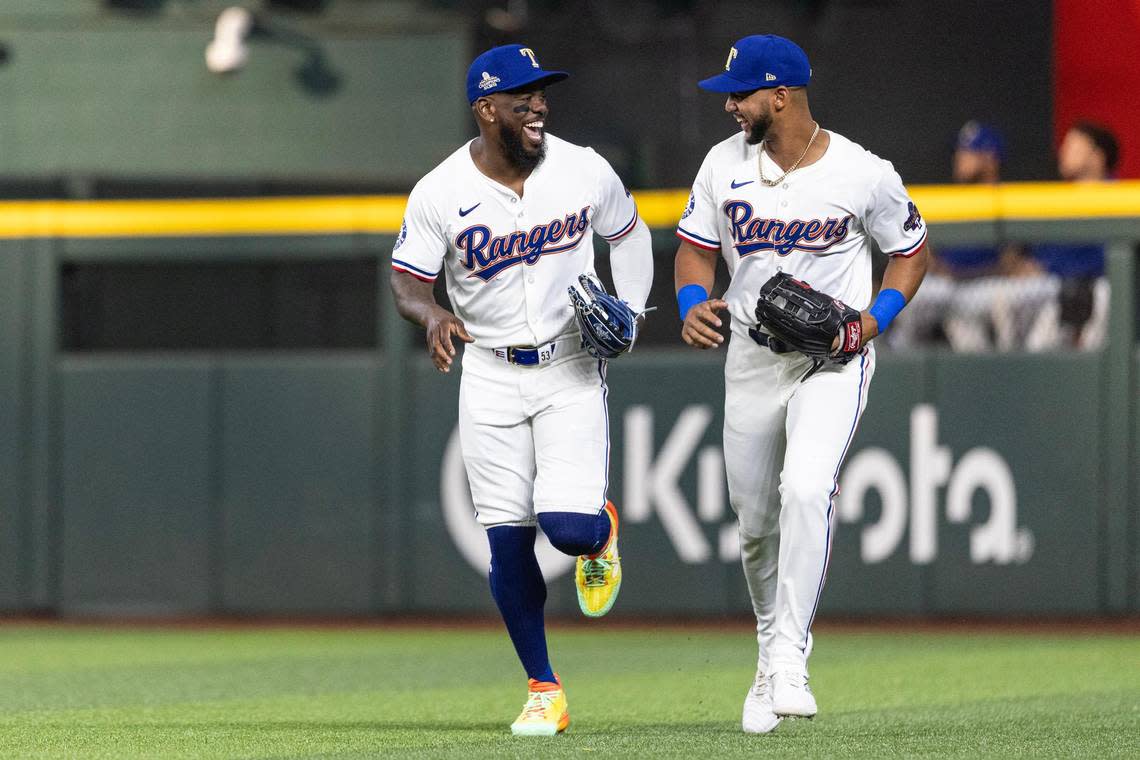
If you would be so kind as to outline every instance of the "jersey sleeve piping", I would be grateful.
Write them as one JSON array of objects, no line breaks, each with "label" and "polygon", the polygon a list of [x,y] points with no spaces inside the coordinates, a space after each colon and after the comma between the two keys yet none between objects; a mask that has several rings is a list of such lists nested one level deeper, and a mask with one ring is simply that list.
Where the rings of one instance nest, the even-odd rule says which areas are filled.
[{"label": "jersey sleeve piping", "polygon": [[402,261],[393,258],[391,264],[393,269],[409,274],[418,279],[425,282],[433,282],[437,279],[439,272],[433,274]]},{"label": "jersey sleeve piping", "polygon": [[918,253],[926,242],[927,238],[927,230],[924,229],[923,233],[920,239],[909,247],[896,251],[887,252],[888,255],[893,256],[901,256],[905,258],[908,258]]},{"label": "jersey sleeve piping", "polygon": [[638,219],[638,211],[635,204],[633,214],[628,223],[617,232],[609,235],[601,234],[602,238],[611,243],[616,241],[630,233],[634,228]]},{"label": "jersey sleeve piping", "polygon": [[682,239],[699,248],[710,251],[720,251],[720,242],[707,239],[683,229],[679,225],[676,230],[676,235]]}]

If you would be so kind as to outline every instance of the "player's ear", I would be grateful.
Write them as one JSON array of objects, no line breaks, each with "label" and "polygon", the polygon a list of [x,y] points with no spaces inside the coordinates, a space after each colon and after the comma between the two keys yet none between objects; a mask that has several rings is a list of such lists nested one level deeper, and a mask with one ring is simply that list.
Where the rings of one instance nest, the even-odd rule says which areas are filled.
[{"label": "player's ear", "polygon": [[476,116],[477,121],[481,123],[491,123],[495,121],[495,114],[496,110],[494,104],[490,98],[482,97],[476,100],[473,105],[473,110]]},{"label": "player's ear", "polygon": [[778,111],[788,106],[790,102],[791,94],[787,87],[781,86],[774,88],[772,96],[772,106],[774,110]]}]

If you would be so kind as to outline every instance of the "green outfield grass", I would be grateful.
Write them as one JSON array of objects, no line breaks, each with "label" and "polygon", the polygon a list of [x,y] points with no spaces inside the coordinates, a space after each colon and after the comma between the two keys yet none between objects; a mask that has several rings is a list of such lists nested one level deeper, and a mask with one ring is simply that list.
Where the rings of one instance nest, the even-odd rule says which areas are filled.
[{"label": "green outfield grass", "polygon": [[821,709],[815,721],[785,722],[773,736],[744,736],[739,729],[741,703],[752,678],[753,641],[743,622],[715,631],[608,629],[601,623],[555,631],[550,635],[555,664],[567,686],[573,720],[568,734],[552,739],[514,739],[507,728],[525,700],[525,682],[504,635],[492,630],[443,630],[428,628],[182,630],[0,626],[0,757],[150,758],[389,757],[818,757],[1137,757],[1140,750],[1140,638],[1103,634],[949,633],[818,631],[811,678]]}]

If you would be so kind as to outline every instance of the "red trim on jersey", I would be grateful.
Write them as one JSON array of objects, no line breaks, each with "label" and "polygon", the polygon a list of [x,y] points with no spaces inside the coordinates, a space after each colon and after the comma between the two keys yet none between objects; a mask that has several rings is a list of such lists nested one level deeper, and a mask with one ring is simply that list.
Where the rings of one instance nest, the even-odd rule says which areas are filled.
[{"label": "red trim on jersey", "polygon": [[403,272],[412,276],[418,280],[429,283],[434,283],[437,277],[428,277],[406,268],[400,266],[395,263],[392,263],[392,268],[397,271]]},{"label": "red trim on jersey", "polygon": [[697,241],[678,230],[674,233],[682,239],[699,248],[707,251],[716,252],[720,251],[720,247],[714,247],[702,242]]},{"label": "red trim on jersey", "polygon": [[924,231],[923,236],[919,242],[910,248],[901,251],[888,253],[891,256],[900,256],[905,258],[909,258],[915,255],[922,250],[926,243],[928,238],[927,231]]}]

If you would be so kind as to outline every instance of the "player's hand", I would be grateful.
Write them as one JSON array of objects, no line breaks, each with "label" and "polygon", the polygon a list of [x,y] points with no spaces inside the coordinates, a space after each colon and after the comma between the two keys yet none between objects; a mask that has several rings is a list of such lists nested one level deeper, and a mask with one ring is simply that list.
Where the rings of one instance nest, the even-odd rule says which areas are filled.
[{"label": "player's hand", "polygon": [[428,351],[437,370],[444,373],[448,373],[456,353],[456,349],[452,339],[452,335],[467,344],[475,341],[468,333],[462,321],[453,314],[441,308],[426,325]]},{"label": "player's hand", "polygon": [[703,350],[717,347],[725,341],[723,337],[717,330],[723,324],[717,313],[726,309],[728,305],[723,299],[710,299],[692,306],[686,315],[682,329],[681,336],[686,344]]},{"label": "player's hand", "polygon": [[[869,311],[860,312],[862,331],[861,343],[860,348],[864,346],[873,338],[879,334],[878,321],[871,315]],[[839,335],[832,342],[832,352],[836,351],[839,347]]]}]

